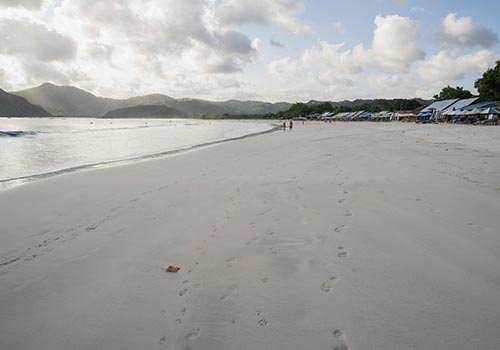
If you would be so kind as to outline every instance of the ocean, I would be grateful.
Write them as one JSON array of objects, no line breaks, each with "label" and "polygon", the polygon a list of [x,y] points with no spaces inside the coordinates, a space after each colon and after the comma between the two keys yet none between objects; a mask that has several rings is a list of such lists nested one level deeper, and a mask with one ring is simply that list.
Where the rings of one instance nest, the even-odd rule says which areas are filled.
[{"label": "ocean", "polygon": [[274,127],[269,123],[256,121],[220,121],[173,119],[114,119],[76,118],[0,118],[0,188],[5,188],[21,183],[65,172],[94,167],[133,161],[159,156],[202,145],[267,131]]}]

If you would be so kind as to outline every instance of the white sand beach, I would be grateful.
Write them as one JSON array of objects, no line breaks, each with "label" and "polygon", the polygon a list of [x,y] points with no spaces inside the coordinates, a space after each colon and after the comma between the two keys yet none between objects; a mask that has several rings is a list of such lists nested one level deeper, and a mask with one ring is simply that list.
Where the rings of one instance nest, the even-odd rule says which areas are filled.
[{"label": "white sand beach", "polygon": [[[199,349],[203,350],[404,349],[500,349],[500,127],[363,123],[297,124],[292,132],[282,131],[224,143],[176,155],[114,167],[75,172],[0,191],[0,349],[12,350],[105,349]],[[170,264],[181,268],[176,274],[164,271]]]}]

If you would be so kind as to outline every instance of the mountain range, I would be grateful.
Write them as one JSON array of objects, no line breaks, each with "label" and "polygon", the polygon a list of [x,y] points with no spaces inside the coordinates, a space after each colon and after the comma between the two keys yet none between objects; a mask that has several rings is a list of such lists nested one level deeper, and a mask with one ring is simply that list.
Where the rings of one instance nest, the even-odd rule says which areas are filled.
[{"label": "mountain range", "polygon": [[25,99],[25,98],[8,93],[0,88],[0,117],[51,117],[52,115],[42,108],[38,106],[32,104]]},{"label": "mountain range", "polygon": [[[293,105],[287,102],[273,103],[257,101],[247,101],[231,100],[219,102],[188,98],[178,99],[162,94],[152,94],[124,99],[117,99],[100,97],[78,88],[70,86],[60,86],[49,83],[45,83],[37,87],[9,93],[0,89],[0,116],[39,117],[64,116],[71,117],[106,117],[115,118],[122,117],[126,118],[139,117],[197,117],[201,115],[260,115],[288,110]],[[426,100],[416,99],[411,100],[403,99],[383,100],[385,99],[365,100],[358,99],[353,101],[327,102],[312,100],[306,105],[318,105],[326,102],[333,107],[362,108],[375,106],[380,110],[412,110],[417,106],[428,104]],[[165,108],[158,108],[153,106],[160,106]]]},{"label": "mountain range", "polygon": [[37,87],[25,90],[12,92],[12,94],[23,97],[31,103],[42,107],[55,116],[77,116],[100,117],[113,110],[129,107],[159,105],[168,107],[179,111],[188,116],[231,114],[233,115],[273,113],[287,109],[291,106],[290,102],[272,103],[256,101],[243,101],[233,100],[218,102],[190,98],[177,99],[161,94],[153,94],[125,99],[116,99],[99,97],[78,88],[70,86],[59,86],[49,83],[45,83]]}]

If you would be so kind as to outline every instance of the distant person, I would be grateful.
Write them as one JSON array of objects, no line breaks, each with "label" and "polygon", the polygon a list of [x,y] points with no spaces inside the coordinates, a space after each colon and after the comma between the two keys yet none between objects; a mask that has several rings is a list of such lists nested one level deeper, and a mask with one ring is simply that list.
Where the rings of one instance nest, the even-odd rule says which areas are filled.
[{"label": "distant person", "polygon": [[284,120],[282,125],[284,132],[286,129],[286,123]]},{"label": "distant person", "polygon": [[290,131],[292,130],[293,126],[293,120],[291,119],[289,123],[289,127]]}]

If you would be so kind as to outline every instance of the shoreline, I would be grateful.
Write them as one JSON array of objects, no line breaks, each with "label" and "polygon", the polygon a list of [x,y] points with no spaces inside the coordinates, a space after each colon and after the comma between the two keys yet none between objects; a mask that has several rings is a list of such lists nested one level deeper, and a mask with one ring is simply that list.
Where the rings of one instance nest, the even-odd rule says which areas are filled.
[{"label": "shoreline", "polygon": [[166,151],[158,152],[141,156],[117,160],[106,161],[102,162],[87,164],[71,167],[49,172],[12,178],[2,179],[0,181],[0,192],[15,187],[36,181],[52,177],[80,171],[117,166],[163,157],[166,157],[215,145],[222,143],[240,140],[249,137],[253,137],[269,133],[275,132],[281,128],[277,125],[271,123],[272,128],[261,132],[252,133],[245,135],[226,139],[203,143],[192,146]]}]

